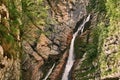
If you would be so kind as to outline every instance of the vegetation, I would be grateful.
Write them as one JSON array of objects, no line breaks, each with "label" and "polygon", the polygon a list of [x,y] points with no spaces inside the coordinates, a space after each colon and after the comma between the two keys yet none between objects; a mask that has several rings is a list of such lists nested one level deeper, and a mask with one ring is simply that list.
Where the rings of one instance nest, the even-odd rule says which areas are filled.
[{"label": "vegetation", "polygon": [[[75,76],[76,80],[83,80],[94,79],[97,77],[103,77],[107,76],[116,72],[120,72],[118,69],[118,66],[120,54],[120,45],[118,46],[119,51],[114,54],[107,55],[104,50],[105,48],[105,42],[107,42],[107,38],[108,38],[115,35],[119,35],[120,33],[120,0],[90,0],[90,2],[87,8],[88,13],[95,14],[93,15],[97,16],[97,21],[92,23],[96,23],[94,24],[89,27],[91,30],[89,34],[88,32],[89,39],[91,39],[91,41],[87,42],[86,38],[82,38],[78,36],[75,42],[75,55],[78,60],[83,59],[80,64],[80,68],[75,71]],[[43,31],[44,33],[44,27],[48,27],[48,25],[52,23],[52,21],[49,17],[48,12],[49,8],[44,0],[3,0],[1,1],[0,2],[0,45],[3,47],[4,51],[4,57],[7,56],[7,58],[12,60],[12,59],[16,60],[18,58],[20,59],[21,52],[22,50],[21,46],[21,42],[26,39],[29,40],[34,38],[30,36],[35,36],[36,39],[36,35],[27,35],[28,32],[32,34],[30,31],[34,29],[39,36]],[[57,10],[52,6],[59,3],[59,0],[51,0],[55,3],[51,5],[50,0],[49,0],[47,0],[54,12],[55,11]],[[109,66],[107,65],[112,65],[114,66],[109,68],[108,70]],[[110,50],[111,49],[115,48],[112,46],[110,46]],[[5,7],[1,10],[3,4]],[[84,54],[86,54],[85,57],[84,56],[83,58]],[[48,65],[49,62],[45,64]],[[0,65],[1,67],[1,62]]]},{"label": "vegetation", "polygon": [[[120,49],[119,50],[116,54],[111,54],[109,58],[108,57],[104,51],[103,51],[105,47],[104,46],[107,41],[106,39],[114,34],[117,35],[118,35],[118,34],[120,30],[119,24],[120,18],[120,1],[118,0],[90,0],[90,4],[87,8],[87,9],[89,13],[93,13],[96,14],[97,12],[98,20],[97,24],[96,26],[92,25],[90,26],[94,27],[91,32],[90,35],[91,38],[93,38],[93,42],[87,44],[83,44],[82,42],[81,46],[83,46],[83,45],[86,47],[83,47],[87,53],[86,56],[85,60],[82,63],[78,71],[76,71],[76,78],[78,78],[80,80],[79,78],[81,77],[81,79],[87,80],[87,76],[86,78],[84,77],[90,74],[91,71],[91,74],[95,74],[97,72],[101,72],[99,76],[104,77],[108,75],[113,74],[116,72],[120,72],[116,70],[118,70],[118,68],[113,64],[117,64],[119,60],[118,58],[120,55],[119,53]],[[108,69],[108,65],[110,65],[115,66],[110,69],[112,70],[106,70]],[[80,71],[84,70],[83,68],[89,66],[89,67],[87,70],[86,68],[84,73],[80,72]],[[79,46],[77,46],[77,50],[78,49],[81,47]],[[76,54],[81,54],[79,51],[76,51],[80,53],[78,53]],[[97,65],[96,67],[94,63],[97,63]],[[94,67],[91,69],[89,69],[90,67]],[[94,78],[92,79],[95,79],[95,75]],[[112,46],[111,49],[113,48]],[[79,44],[80,45],[80,41]],[[78,44],[77,42],[76,44]],[[90,70],[90,72],[88,71]],[[83,52],[82,54],[83,55]]]},{"label": "vegetation", "polygon": [[[117,26],[119,26],[118,22],[120,21],[120,11],[119,13],[120,9],[119,10],[120,5],[117,3],[120,3],[120,1],[118,0],[113,0],[115,1],[111,0],[107,0],[109,1],[106,1],[106,10],[107,12],[105,17],[108,18],[109,16],[109,25],[106,27],[108,28],[104,28],[105,26],[106,25],[102,26],[104,25],[100,26],[104,29],[107,29],[105,30],[108,32],[103,31],[103,32],[100,37],[105,43],[106,39],[107,38],[102,38],[102,37],[104,34],[104,32],[107,36],[108,37],[112,36],[114,33],[114,35],[118,35],[118,34],[120,30],[120,28]],[[100,67],[101,67],[102,73],[102,77],[105,76],[112,74],[115,72],[117,72],[117,67],[115,67],[113,63],[113,60],[115,64],[116,63],[118,62],[118,57],[116,57],[120,55],[119,53],[118,55],[119,52],[115,54],[112,54],[111,57],[112,61],[111,62],[107,61],[106,60],[106,56],[104,55],[105,53],[103,51],[104,47],[102,43],[102,47],[103,47],[101,52],[100,61],[102,63]],[[111,63],[113,67],[114,66],[112,69],[111,71],[107,70],[106,72],[105,67],[106,69],[108,62],[110,65]],[[100,24],[103,23],[102,21]],[[104,24],[106,24],[105,22]],[[101,45],[100,43],[99,45]],[[112,47],[111,48],[112,50]]]},{"label": "vegetation", "polygon": [[30,19],[28,20],[31,20],[32,23],[37,26],[44,25],[45,25],[47,21],[46,17],[47,19],[48,13],[47,15],[47,10],[50,8],[44,4],[42,3],[44,3],[43,0],[39,0],[35,1],[31,0],[33,1],[29,0],[22,0],[22,4],[23,16],[27,15],[26,16]]},{"label": "vegetation", "polygon": [[[7,15],[3,16],[2,20],[2,24],[0,24],[1,28],[0,29],[0,42],[1,40],[0,44],[5,46],[3,46],[6,52],[5,51],[6,55],[8,53],[12,54],[12,53],[16,53],[15,49],[19,49],[16,47],[18,46],[18,42],[20,39],[21,38],[22,40],[23,34],[25,37],[24,31],[25,33],[26,29],[28,29],[30,25],[28,26],[26,25],[31,24],[32,24],[38,28],[39,28],[40,32],[42,29],[39,27],[43,26],[47,26],[45,25],[50,21],[48,21],[49,19],[47,18],[48,14],[47,16],[47,11],[49,7],[44,4],[45,2],[42,0],[35,0],[37,1],[31,0],[33,1],[29,0],[24,0],[18,1],[10,0],[6,0],[0,3],[3,4],[4,4],[8,10],[9,11],[5,13],[9,15],[10,16],[6,19],[3,17],[7,17]],[[12,49],[12,52],[11,51],[10,49]],[[9,44],[11,45],[8,45]]]},{"label": "vegetation", "polygon": [[106,5],[105,7],[106,0],[90,0],[90,3],[87,7],[87,9],[88,13],[93,12],[101,13],[102,12],[106,12]]},{"label": "vegetation", "polygon": [[[49,25],[50,23],[50,18],[48,16],[48,11],[49,7],[47,5],[46,7],[46,2],[43,0],[3,0],[1,1],[0,2],[0,45],[3,47],[4,51],[4,57],[11,60],[11,62],[14,61],[14,63],[12,63],[12,66],[6,66],[4,67],[9,67],[15,70],[9,71],[9,68],[7,72],[9,73],[4,72],[3,76],[6,74],[11,74],[12,76],[17,75],[16,76],[17,77],[19,77],[21,74],[21,80],[22,80],[22,76],[19,69],[20,69],[21,54],[22,56],[24,52],[23,53],[22,44],[21,46],[22,41],[26,39],[28,40],[34,38],[30,36],[37,36],[33,34],[32,33],[27,35],[28,31],[30,33],[31,30],[35,30],[38,35],[40,35],[41,32],[43,32],[43,28]],[[1,62],[1,57],[0,60],[0,66],[2,65]],[[10,73],[14,73],[15,72],[17,73],[15,74],[13,75]],[[15,79],[15,80],[19,80],[17,79],[19,78]],[[17,63],[17,64],[15,63],[16,61]],[[16,68],[13,67],[15,66]],[[1,75],[0,77],[1,79]],[[7,80],[6,78],[5,80]],[[8,76],[9,78],[9,75]]]}]

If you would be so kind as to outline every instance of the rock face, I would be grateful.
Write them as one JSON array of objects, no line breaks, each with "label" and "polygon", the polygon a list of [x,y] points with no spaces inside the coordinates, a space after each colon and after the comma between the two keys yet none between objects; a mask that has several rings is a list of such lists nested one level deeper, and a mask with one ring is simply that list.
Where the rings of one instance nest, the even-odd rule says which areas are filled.
[{"label": "rock face", "polygon": [[[26,11],[28,8],[28,11],[32,10],[31,7],[23,9],[29,5],[38,4],[33,0],[2,0],[0,3],[0,80],[20,80],[22,77],[22,80],[39,80],[43,79],[46,75],[47,71],[51,68],[52,64],[56,65],[52,72],[48,78],[48,79],[53,80],[60,80],[68,55],[69,46],[72,38],[72,35],[78,28],[84,20],[84,16],[88,15],[86,8],[90,9],[91,17],[91,23],[86,24],[83,34],[77,36],[75,43],[75,52],[76,60],[72,71],[71,72],[72,76],[72,80],[116,80],[120,79],[120,58],[119,60],[120,54],[120,28],[119,16],[119,2],[115,3],[109,0],[46,0],[42,6],[49,5],[48,16],[46,16],[52,19],[47,21],[48,25],[44,27],[43,24],[45,24],[43,19],[37,18],[35,15],[32,21],[30,14]],[[36,15],[40,13],[35,11]],[[89,7],[88,4],[92,1]],[[39,22],[43,25],[39,25],[38,26]],[[110,15],[110,19],[105,19],[109,17]],[[44,18],[45,14],[41,17]],[[25,29],[24,28],[22,32],[23,25]],[[89,30],[87,30],[88,28],[89,26]],[[43,0],[36,0],[41,1]],[[35,19],[35,22],[33,20]],[[37,22],[40,19],[37,23]]]},{"label": "rock face", "polygon": [[[1,56],[0,59],[0,79],[3,80],[19,80],[20,78],[20,60],[19,59],[13,60],[14,59],[9,59],[6,57]],[[12,73],[11,74],[11,72],[12,72]],[[15,73],[17,74],[14,74]]]},{"label": "rock face", "polygon": [[[114,16],[114,15],[119,16],[120,16],[120,14],[117,14],[117,10],[112,12],[115,12],[113,13],[108,11],[118,9],[120,5],[116,6],[113,7],[115,8],[110,8],[110,6],[116,4],[117,2],[117,1],[113,3],[114,2],[108,1],[103,2],[100,0],[96,0],[97,2],[97,5],[100,5],[106,7],[105,11],[101,11],[99,16],[99,14],[94,13],[94,15],[92,15],[90,29],[88,33],[87,31],[86,33],[87,29],[84,33],[77,37],[76,41],[75,42],[75,53],[77,56],[75,57],[78,57],[75,63],[73,73],[73,80],[119,80],[120,78],[120,68],[119,64],[120,58],[120,36],[119,38],[120,32],[120,27],[119,20],[120,18]],[[102,10],[100,6],[98,6],[92,5],[93,1],[94,0],[91,0],[92,9],[95,9],[96,7],[98,7]],[[97,24],[97,20],[98,18],[99,22]],[[105,15],[101,16],[103,14],[106,13]],[[98,9],[97,13],[100,11]],[[95,8],[93,8],[93,6],[95,7]],[[105,6],[104,4],[105,2]],[[92,26],[92,30],[91,28]],[[101,3],[103,4],[100,4]],[[110,16],[107,16],[108,15]],[[84,34],[85,33],[85,36]]]},{"label": "rock face", "polygon": [[51,45],[51,41],[43,34],[41,34],[39,39],[38,42],[36,49],[41,56],[45,59],[49,59],[48,58],[50,54],[55,55],[59,54],[58,53],[58,47],[54,45],[50,47],[48,46]]},{"label": "rock face", "polygon": [[66,51],[63,55],[59,62],[59,64],[57,65],[52,73],[49,78],[51,80],[60,80],[61,74],[63,71],[64,65],[68,56],[68,51]]},{"label": "rock face", "polygon": [[[105,54],[102,54],[103,57],[103,55],[106,57],[106,61],[105,62],[100,59],[103,64],[104,62],[104,67],[102,63],[101,67],[102,75],[105,75],[101,77],[103,78],[102,79],[104,80],[112,78],[110,79],[114,78],[112,79],[119,78],[120,76],[119,74],[120,70],[120,65],[119,60],[120,62],[119,55],[119,49],[120,41],[120,37],[118,37],[119,33],[118,31],[117,33],[115,33],[112,35],[111,35],[105,39],[104,43],[103,44],[103,53]],[[107,74],[107,72],[113,72],[111,74]]]},{"label": "rock face", "polygon": [[[37,75],[38,74],[42,76],[39,77],[39,79],[45,75],[44,71],[42,71],[42,67],[43,66],[48,62],[49,62],[48,59],[50,55],[54,56],[63,54],[69,46],[70,42],[72,38],[73,31],[79,27],[80,23],[78,23],[83,17],[87,15],[86,11],[86,7],[88,4],[88,0],[67,0],[69,1],[65,0],[64,1],[62,0],[57,1],[55,0],[47,0],[49,7],[50,5],[50,10],[49,17],[54,19],[56,20],[49,24],[50,27],[47,27],[43,28],[44,32],[46,32],[46,34],[38,34],[34,32],[40,30],[34,27],[36,26],[32,26],[29,28],[33,30],[29,31],[28,29],[28,33],[25,34],[31,38],[29,39],[24,40],[28,42],[29,43],[22,43],[24,44],[23,47],[26,54],[26,58],[24,58],[22,62],[24,62],[23,65],[23,69],[26,69],[25,71],[23,70],[23,74],[27,74],[28,77],[23,79],[26,80],[38,80],[38,78],[28,78],[34,71],[34,70],[36,67],[38,68],[41,70],[39,71],[36,70]],[[57,72],[58,74],[56,74],[56,71],[59,71],[64,67],[58,67],[61,66],[62,66],[66,63],[64,62],[60,62],[56,61],[58,64],[59,62],[57,69],[54,70],[54,73],[51,74],[54,75],[55,73],[56,77],[54,78],[59,77],[59,75],[57,75],[61,73]],[[39,63],[41,63],[42,66],[41,66],[37,67],[37,65],[39,65]],[[50,76],[50,79],[53,79],[53,76]],[[39,62],[39,58],[41,61],[41,62]],[[48,68],[50,68],[49,65]],[[30,57],[32,56],[33,58]],[[48,36],[47,34],[48,32]],[[31,50],[32,49],[34,50]],[[52,63],[52,60],[51,61]],[[25,72],[26,71],[28,72]]]},{"label": "rock face", "polygon": [[[37,52],[34,51],[28,42],[24,41],[23,44],[24,48],[23,48],[26,53],[27,54],[23,56],[24,63],[23,61],[22,64],[23,75],[25,75],[27,76],[22,78],[25,80],[39,80],[40,79],[43,74],[42,75],[41,71],[39,71],[39,69],[44,63],[44,62],[41,56],[38,55]],[[39,76],[40,74],[41,76]]]},{"label": "rock face", "polygon": [[[10,34],[13,33],[11,29],[10,22],[11,21],[13,20],[10,17],[11,15],[7,5],[5,4],[8,4],[4,1],[0,1],[0,80],[19,80],[20,78],[20,52],[16,50],[20,50],[15,48],[18,48],[19,44],[18,46],[19,42],[17,42],[17,41],[19,37],[19,33],[12,35]],[[13,26],[17,27],[16,25]],[[17,18],[16,16],[15,20]],[[19,31],[19,29],[16,30]]]},{"label": "rock face", "polygon": [[51,32],[49,33],[52,33],[47,36],[48,38],[52,43],[54,45],[59,47],[58,50],[63,51],[68,46],[67,42],[68,44],[68,40],[70,36],[71,34],[72,36],[73,30],[73,29],[77,28],[80,24],[76,25],[76,23],[80,21],[81,18],[82,20],[83,16],[87,15],[86,12],[86,7],[88,3],[88,1],[87,0],[81,1],[83,0],[77,0],[79,1],[74,0],[68,1],[70,0],[66,1],[61,1],[61,0],[57,2],[53,1],[55,0],[51,1],[48,0],[49,5],[51,5],[51,10],[52,12],[50,16],[55,18],[57,21],[57,23],[52,25],[50,28],[46,28],[45,30]]}]

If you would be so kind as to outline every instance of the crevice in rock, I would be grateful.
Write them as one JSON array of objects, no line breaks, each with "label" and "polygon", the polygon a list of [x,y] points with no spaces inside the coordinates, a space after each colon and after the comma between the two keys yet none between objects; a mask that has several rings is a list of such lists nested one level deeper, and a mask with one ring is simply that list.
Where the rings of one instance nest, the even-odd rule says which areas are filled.
[{"label": "crevice in rock", "polygon": [[0,64],[0,67],[1,69],[5,67],[5,65],[4,64]]},{"label": "crevice in rock", "polygon": [[49,55],[48,60],[47,60],[44,62],[44,66],[43,64],[41,68],[43,72],[43,76],[42,79],[45,77],[49,70],[55,62],[55,64],[58,64],[59,60],[60,60],[61,54],[57,54],[59,55]]},{"label": "crevice in rock", "polygon": [[83,22],[84,20],[84,15],[76,24],[74,29],[73,32],[74,34],[76,32],[79,27]]},{"label": "crevice in rock", "polygon": [[45,61],[44,57],[40,54],[38,52],[35,48],[34,46],[33,46],[28,42],[34,52],[35,52],[43,59],[44,63]]}]

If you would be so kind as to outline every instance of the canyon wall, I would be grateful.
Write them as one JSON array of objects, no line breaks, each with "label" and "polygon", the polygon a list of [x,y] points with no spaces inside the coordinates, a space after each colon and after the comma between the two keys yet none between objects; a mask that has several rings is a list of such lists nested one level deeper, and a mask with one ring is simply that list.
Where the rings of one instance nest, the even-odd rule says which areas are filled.
[{"label": "canyon wall", "polygon": [[52,0],[48,0],[44,1],[40,0],[36,1],[32,0],[5,0],[0,2],[0,80],[43,80],[54,63],[56,65],[48,78],[50,80],[57,80],[61,79],[62,73],[63,73],[67,58],[69,55],[69,48],[73,33],[77,31],[78,28],[82,23],[88,14],[92,15],[90,21],[86,23],[85,28],[83,34],[79,33],[75,41],[75,58],[76,60],[73,67],[71,72],[72,80],[118,80],[120,77],[120,58],[119,60],[120,54],[120,14],[120,1],[116,0],[115,1],[109,0]]}]

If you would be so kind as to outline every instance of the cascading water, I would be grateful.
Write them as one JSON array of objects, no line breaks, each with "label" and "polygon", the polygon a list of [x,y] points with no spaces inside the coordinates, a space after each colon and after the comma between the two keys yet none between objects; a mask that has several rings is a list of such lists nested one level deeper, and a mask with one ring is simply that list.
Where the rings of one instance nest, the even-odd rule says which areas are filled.
[{"label": "cascading water", "polygon": [[87,16],[86,21],[85,19],[83,23],[73,35],[73,37],[71,41],[69,53],[68,59],[66,64],[64,74],[63,72],[62,80],[68,80],[69,73],[73,65],[75,60],[74,59],[74,41],[79,31],[81,31],[82,34],[84,27],[85,23],[87,23],[90,19],[90,15],[88,15],[88,18]]},{"label": "cascading water", "polygon": [[47,80],[47,79],[52,72],[54,67],[55,67],[55,62],[48,72],[46,76],[43,80]]}]

